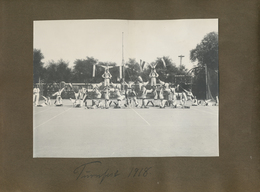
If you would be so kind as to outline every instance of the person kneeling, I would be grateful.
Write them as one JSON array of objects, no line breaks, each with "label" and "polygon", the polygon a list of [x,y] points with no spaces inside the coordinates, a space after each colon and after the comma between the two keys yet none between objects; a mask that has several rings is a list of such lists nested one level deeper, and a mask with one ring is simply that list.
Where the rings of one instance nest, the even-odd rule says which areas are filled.
[{"label": "person kneeling", "polygon": [[154,90],[150,89],[152,90],[147,90],[145,86],[142,86],[142,91],[141,89],[142,93],[141,97],[142,101],[141,108],[149,108],[147,105],[147,93],[150,93]]},{"label": "person kneeling", "polygon": [[44,102],[42,104],[38,104],[37,107],[44,107],[50,105],[51,105],[50,97],[46,98],[47,97],[41,96],[44,98]]},{"label": "person kneeling", "polygon": [[122,96],[119,89],[120,88],[116,86],[115,90],[115,94],[117,99],[117,103],[115,107],[116,108],[121,108],[121,102],[124,98],[123,94]]},{"label": "person kneeling", "polygon": [[134,89],[134,87],[131,87],[131,89],[128,93],[129,99],[129,103],[131,103],[133,101],[135,105],[135,107],[138,107],[138,103],[136,95],[137,97],[137,95]]},{"label": "person kneeling", "polygon": [[77,99],[72,99],[70,98],[71,103],[72,101],[73,107],[80,108],[81,106],[81,101]]},{"label": "person kneeling", "polygon": [[56,106],[62,106],[63,105],[62,102],[61,93],[63,92],[64,88],[60,89],[55,93],[51,96],[56,96],[56,99],[54,103]]}]

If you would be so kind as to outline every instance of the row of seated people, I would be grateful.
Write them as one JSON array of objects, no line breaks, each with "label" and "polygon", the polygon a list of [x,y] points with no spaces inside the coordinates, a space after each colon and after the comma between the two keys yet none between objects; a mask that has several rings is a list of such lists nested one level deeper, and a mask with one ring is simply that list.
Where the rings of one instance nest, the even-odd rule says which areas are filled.
[{"label": "row of seated people", "polygon": [[[155,86],[151,89],[146,89],[145,85],[141,86],[141,90],[137,91],[135,86],[125,86],[123,90],[117,85],[111,83],[111,86],[102,86],[102,84],[97,85],[91,89],[87,89],[83,87],[76,89],[73,88],[72,84],[68,84],[74,91],[75,98],[70,99],[74,107],[80,107],[85,106],[85,108],[104,108],[108,109],[113,103],[115,108],[127,107],[131,105],[132,106],[144,108],[148,108],[149,104],[162,108],[165,108],[165,106],[188,108],[192,105],[195,106],[200,105],[208,105],[209,101],[204,100],[204,102],[198,101],[195,96],[193,96],[192,92],[185,89],[178,85],[176,86],[161,82],[160,86]],[[62,100],[61,95],[64,89],[64,88],[51,95],[56,97],[54,104],[57,106],[62,106]],[[44,97],[44,102],[38,106],[42,107],[45,106],[50,105],[50,97]],[[86,100],[92,100],[91,106],[89,107]],[[218,103],[218,97],[217,101],[215,105],[219,104]]]},{"label": "row of seated people", "polygon": [[[86,89],[82,88],[74,92],[75,96],[75,99],[70,99],[75,107],[79,107],[87,104],[87,100],[92,100],[92,104],[90,108],[98,108],[100,107],[105,108],[109,108],[113,102],[115,104],[115,108],[121,108],[122,106],[127,107],[130,105],[143,108],[148,108],[148,105],[151,103],[152,106],[158,106],[161,108],[165,108],[165,106],[171,106],[176,108],[178,106],[177,101],[179,99],[179,106],[185,108],[189,108],[189,105],[185,103],[188,101],[192,101],[192,105],[198,105],[196,98],[193,95],[191,91],[188,91],[180,87],[179,85],[175,86],[174,85],[170,87],[168,84],[162,84],[159,86],[148,90],[143,84],[140,91],[136,91],[135,86],[130,86],[126,87],[122,91],[119,86],[112,85],[111,87],[105,87],[101,88],[97,85],[92,89]],[[139,104],[138,100],[141,100],[141,103]],[[102,103],[103,100],[106,103]],[[124,101],[124,104],[121,102]]]}]

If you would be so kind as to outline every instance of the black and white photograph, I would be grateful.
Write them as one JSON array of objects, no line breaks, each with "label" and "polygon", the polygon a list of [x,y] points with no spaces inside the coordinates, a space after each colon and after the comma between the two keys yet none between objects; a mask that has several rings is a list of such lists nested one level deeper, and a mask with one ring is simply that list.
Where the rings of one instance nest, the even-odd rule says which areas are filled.
[{"label": "black and white photograph", "polygon": [[103,158],[126,157],[219,157],[219,84],[218,37],[218,19],[210,19],[154,20],[114,20],[110,19],[66,20],[34,20],[33,26],[33,158]]}]

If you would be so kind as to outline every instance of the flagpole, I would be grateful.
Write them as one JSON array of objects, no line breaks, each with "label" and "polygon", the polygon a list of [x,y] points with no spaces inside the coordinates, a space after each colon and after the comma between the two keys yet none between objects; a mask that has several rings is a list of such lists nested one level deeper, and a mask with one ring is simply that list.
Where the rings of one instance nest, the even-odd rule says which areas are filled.
[{"label": "flagpole", "polygon": [[209,99],[208,94],[208,86],[207,73],[207,64],[205,64],[205,75],[206,89],[206,100]]},{"label": "flagpole", "polygon": [[124,59],[124,32],[122,32],[122,67],[123,81],[125,80],[125,72]]}]

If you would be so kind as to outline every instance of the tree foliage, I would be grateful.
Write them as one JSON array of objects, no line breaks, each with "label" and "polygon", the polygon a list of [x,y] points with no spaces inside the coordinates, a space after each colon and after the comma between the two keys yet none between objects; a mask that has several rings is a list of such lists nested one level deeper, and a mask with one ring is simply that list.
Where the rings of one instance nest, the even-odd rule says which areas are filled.
[{"label": "tree foliage", "polygon": [[[116,63],[110,62],[100,62],[96,59],[92,57],[87,57],[86,59],[80,60],[79,59],[74,62],[73,73],[73,78],[72,82],[76,82],[93,83],[98,83],[102,81],[104,81],[103,80],[102,76],[105,70],[104,66],[105,67],[108,66],[112,66],[114,67],[109,69],[109,70],[112,76],[112,81],[116,81],[118,76],[119,76],[119,67],[116,67]],[[93,68],[95,64],[95,75],[93,78]]]},{"label": "tree foliage", "polygon": [[125,63],[126,68],[125,69],[125,80],[128,81],[135,81],[140,74],[141,76],[141,71],[140,64],[135,60],[137,59],[131,58]]},{"label": "tree foliage", "polygon": [[212,33],[207,34],[202,40],[196,47],[196,48],[191,50],[190,53],[190,60],[193,62],[197,61],[198,62],[198,66],[204,67],[206,64],[208,68],[210,68],[216,70],[218,69],[218,33],[214,32],[210,32]]},{"label": "tree foliage", "polygon": [[55,63],[54,61],[49,62],[49,64],[46,69],[45,78],[47,83],[62,82],[60,81],[70,82],[72,77],[71,69],[68,67],[69,63],[64,61],[62,59]]},{"label": "tree foliage", "polygon": [[33,52],[33,82],[35,83],[39,82],[40,79],[43,79],[44,73],[44,66],[43,68],[44,63],[41,61],[45,58],[44,57],[40,49],[34,49]]},{"label": "tree foliage", "polygon": [[95,77],[92,77],[93,69],[93,65],[98,63],[98,60],[93,58],[94,57],[88,57],[85,59],[81,59],[83,60],[78,59],[74,62],[73,73],[73,82],[93,82],[99,79],[97,74],[101,73],[100,72],[100,70],[97,66],[95,74],[96,73]]},{"label": "tree foliage", "polygon": [[206,90],[206,77],[205,73],[206,73],[205,67],[207,68],[207,72],[208,74],[207,78],[208,84],[210,88],[211,93],[214,98],[218,95],[218,33],[214,32],[210,32],[212,33],[208,33],[196,47],[196,48],[191,50],[190,53],[190,60],[193,62],[197,62],[197,68],[194,73],[193,84],[193,90],[199,99],[200,98],[206,98],[206,94],[205,93],[210,90]]},{"label": "tree foliage", "polygon": [[[69,63],[61,59],[58,62],[50,61],[46,67],[43,67],[43,63],[41,63],[42,68],[40,73],[45,82],[50,83],[58,83],[62,81],[76,83],[99,83],[103,81],[102,75],[104,74],[105,68],[106,66],[110,66],[109,72],[112,74],[111,82],[119,82],[120,80],[119,78],[120,74],[119,67],[116,63],[110,62],[102,62],[92,57],[87,57],[84,59],[79,59],[75,60],[73,67],[69,69]],[[183,65],[179,68],[175,65],[169,57],[163,57],[166,67],[165,67],[163,63],[162,58],[158,58],[153,62],[151,64],[157,64],[156,70],[159,75],[159,79],[163,81],[173,83],[175,75],[185,74],[187,70]],[[142,77],[144,81],[149,81],[149,75],[151,71],[150,63],[149,65],[148,62],[142,70],[140,64],[135,58],[130,58],[125,64],[124,71],[125,77],[125,81],[136,81],[139,75]],[[95,64],[95,75],[93,78],[93,70]]]}]

